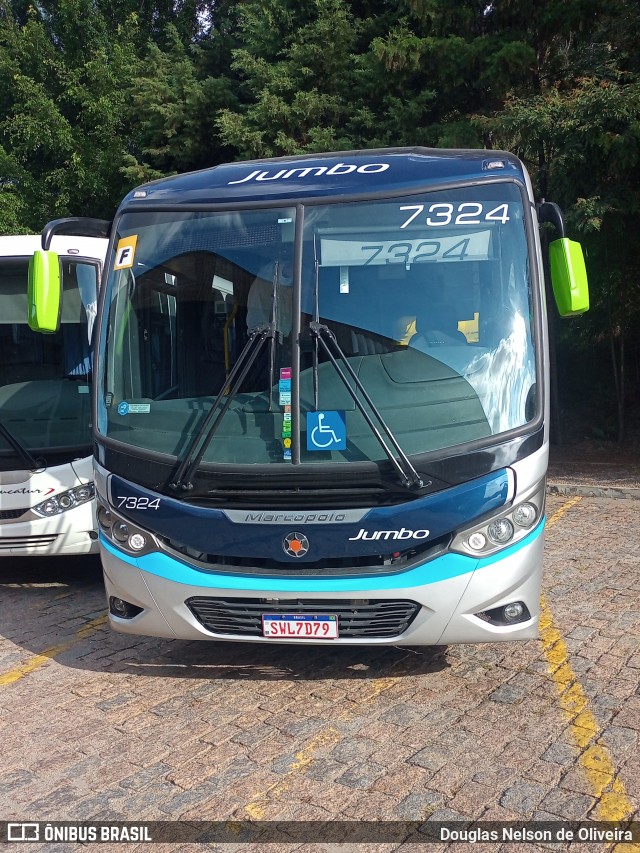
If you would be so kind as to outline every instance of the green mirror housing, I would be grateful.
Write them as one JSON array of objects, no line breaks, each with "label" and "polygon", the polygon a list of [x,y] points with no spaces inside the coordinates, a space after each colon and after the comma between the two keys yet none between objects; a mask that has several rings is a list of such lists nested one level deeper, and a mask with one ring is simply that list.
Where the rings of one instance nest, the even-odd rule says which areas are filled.
[{"label": "green mirror housing", "polygon": [[54,333],[59,329],[62,298],[60,268],[59,258],[56,252],[36,250],[30,260],[28,279],[28,325],[34,331],[44,333]]},{"label": "green mirror housing", "polygon": [[589,308],[589,296],[587,276],[581,244],[566,238],[561,238],[549,243],[549,250],[552,286],[559,313],[563,317],[575,316],[586,312]]}]

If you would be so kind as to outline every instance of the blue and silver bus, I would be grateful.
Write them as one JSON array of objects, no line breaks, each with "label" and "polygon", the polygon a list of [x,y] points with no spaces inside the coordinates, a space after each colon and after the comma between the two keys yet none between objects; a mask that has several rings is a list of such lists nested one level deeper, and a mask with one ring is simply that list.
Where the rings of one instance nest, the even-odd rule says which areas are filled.
[{"label": "blue and silver bus", "polygon": [[[549,435],[549,362],[543,259],[549,258],[560,313],[577,315],[589,306],[580,245],[565,238],[559,208],[549,203],[536,206],[526,168],[508,152],[405,148],[332,153],[227,164],[146,184],[127,194],[110,226],[110,247],[101,294],[94,403],[95,474],[102,559],[111,626],[121,632],[174,638],[265,642],[426,645],[535,638],[538,626]],[[558,232],[543,256],[539,225],[545,219]],[[40,305],[43,328],[48,306]]]}]

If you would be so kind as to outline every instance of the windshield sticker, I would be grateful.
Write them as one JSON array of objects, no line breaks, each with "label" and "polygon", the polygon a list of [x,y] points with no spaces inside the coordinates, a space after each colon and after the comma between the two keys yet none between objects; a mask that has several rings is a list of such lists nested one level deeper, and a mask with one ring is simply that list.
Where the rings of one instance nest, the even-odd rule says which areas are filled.
[{"label": "windshield sticker", "polygon": [[307,451],[338,450],[346,450],[346,417],[344,411],[321,411],[319,412],[308,412],[307,417]]},{"label": "windshield sticker", "polygon": [[[433,262],[453,262],[486,260],[490,258],[491,233],[488,229],[464,234],[441,236],[436,239],[408,239],[404,241],[359,239],[355,235],[352,239],[321,238],[322,267],[333,267],[403,264],[408,270],[413,264]],[[348,292],[348,278],[346,282],[347,291],[343,289],[342,278],[340,285],[341,292]]]},{"label": "windshield sticker", "polygon": [[113,270],[129,268],[133,266],[137,241],[137,235],[133,235],[118,241],[116,253]]},{"label": "windshield sticker", "polygon": [[291,399],[291,367],[280,368],[279,391],[279,401],[280,405],[290,405]]},{"label": "windshield sticker", "polygon": [[125,401],[121,401],[117,408],[118,413],[122,416],[129,414],[145,414],[150,412],[150,403],[139,404],[129,403]]},{"label": "windshield sticker", "polygon": [[291,367],[284,367],[280,369],[279,377],[279,402],[283,409],[283,419],[281,436],[283,440],[283,459],[289,462],[292,458],[291,447],[292,425],[291,402],[291,381],[292,371]]},{"label": "windshield sticker", "polygon": [[89,390],[90,390],[88,385],[77,385],[77,390],[79,394],[89,394]]}]

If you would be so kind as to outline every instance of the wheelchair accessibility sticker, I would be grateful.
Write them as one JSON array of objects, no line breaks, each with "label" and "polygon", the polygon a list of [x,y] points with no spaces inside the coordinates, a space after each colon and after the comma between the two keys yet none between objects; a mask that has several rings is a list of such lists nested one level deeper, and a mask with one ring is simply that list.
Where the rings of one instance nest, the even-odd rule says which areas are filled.
[{"label": "wheelchair accessibility sticker", "polygon": [[346,420],[344,411],[322,411],[307,413],[307,451],[333,450],[346,450]]},{"label": "wheelchair accessibility sticker", "polygon": [[134,404],[123,401],[119,403],[117,410],[122,417],[128,414],[150,413],[150,404]]}]

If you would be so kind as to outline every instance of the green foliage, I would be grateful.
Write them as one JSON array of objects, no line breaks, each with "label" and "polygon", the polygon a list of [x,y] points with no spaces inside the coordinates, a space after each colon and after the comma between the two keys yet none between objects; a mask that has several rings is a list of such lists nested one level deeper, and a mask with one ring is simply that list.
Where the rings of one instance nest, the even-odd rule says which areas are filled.
[{"label": "green foliage", "polygon": [[353,18],[344,0],[312,0],[306,4],[290,4],[272,0],[265,3],[243,3],[240,19],[243,46],[233,50],[232,70],[238,75],[240,102],[236,109],[225,109],[219,115],[218,124],[223,140],[243,157],[270,156],[349,147],[351,143],[349,129],[351,109],[360,110],[363,106],[357,97],[358,73],[353,54],[358,38],[359,22]]},{"label": "green foliage", "polygon": [[[136,181],[196,165],[204,140],[215,133],[210,104],[216,99],[228,106],[230,83],[217,77],[199,80],[198,51],[190,45],[207,34],[210,7],[196,0],[143,2],[91,0],[61,0],[33,5],[13,0],[0,0],[0,190],[2,203],[0,230],[4,233],[40,229],[48,219],[71,215],[112,216],[120,199]],[[216,145],[206,164],[220,152]]]},{"label": "green foliage", "polygon": [[165,30],[162,46],[150,41],[142,57],[131,65],[131,78],[126,88],[128,107],[137,118],[136,151],[126,157],[123,173],[134,183],[175,172],[204,167],[218,163],[223,152],[216,126],[216,115],[220,109],[235,102],[228,79],[206,75],[207,53],[201,48],[183,43],[175,26],[171,23]]},{"label": "green foliage", "polygon": [[4,150],[3,175],[11,175],[15,181],[11,191],[16,197],[13,207],[20,215],[10,228],[39,230],[49,218],[73,214],[109,215],[125,184],[117,171],[122,155],[122,134],[126,127],[123,117],[123,82],[127,73],[129,44],[123,32],[111,44],[103,19],[96,15],[91,3],[80,0],[65,0],[56,6],[56,19],[30,6],[25,23],[7,15],[0,18],[0,89],[3,93],[0,121],[0,143]]}]

